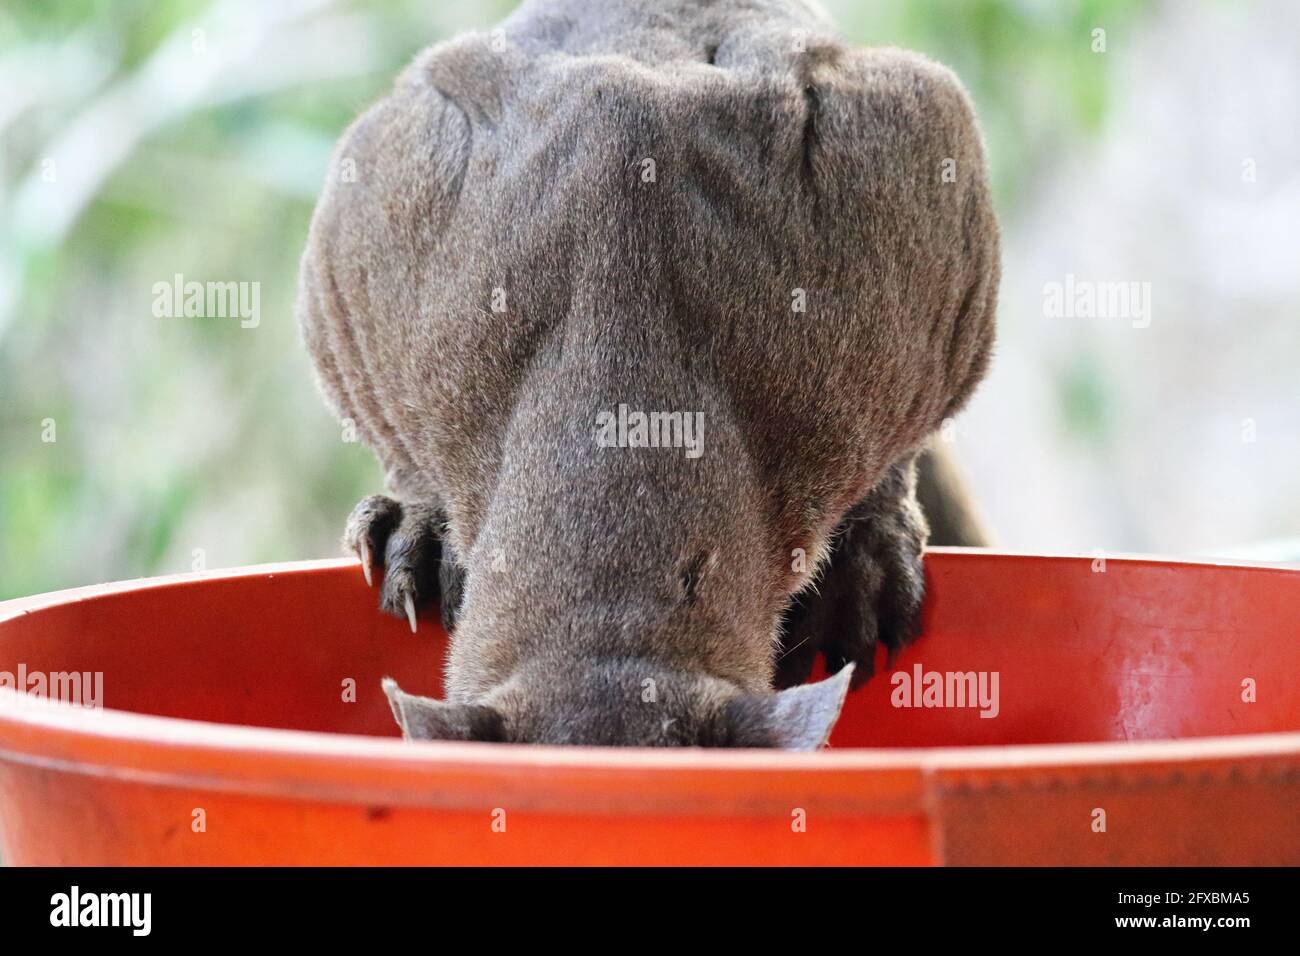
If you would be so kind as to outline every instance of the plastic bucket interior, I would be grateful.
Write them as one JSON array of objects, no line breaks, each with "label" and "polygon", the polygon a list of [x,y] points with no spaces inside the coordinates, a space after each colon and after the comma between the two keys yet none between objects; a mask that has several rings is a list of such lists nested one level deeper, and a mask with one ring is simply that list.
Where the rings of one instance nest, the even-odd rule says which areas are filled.
[{"label": "plastic bucket interior", "polygon": [[[404,622],[381,615],[354,561],[308,562],[104,585],[0,603],[0,680],[55,681],[65,696],[79,687],[88,708],[0,689],[0,853],[14,864],[1300,864],[1300,640],[1300,570],[1138,559],[1045,557],[937,550],[926,559],[930,588],[921,640],[849,698],[829,750],[810,754],[757,751],[564,748],[399,741],[379,680],[390,673],[410,692],[439,696],[445,637],[431,611],[413,636]],[[931,707],[910,683],[934,673],[954,688],[997,675],[996,709],[949,695]]]}]

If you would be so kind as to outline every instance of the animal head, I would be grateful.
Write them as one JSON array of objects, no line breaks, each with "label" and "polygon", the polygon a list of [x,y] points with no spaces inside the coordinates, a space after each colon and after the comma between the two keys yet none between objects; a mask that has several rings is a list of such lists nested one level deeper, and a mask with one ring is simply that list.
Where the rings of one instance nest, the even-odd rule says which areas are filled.
[{"label": "animal head", "polygon": [[850,664],[823,681],[771,693],[745,693],[730,683],[707,676],[656,669],[634,660],[617,660],[585,666],[560,675],[526,672],[479,702],[464,703],[439,700],[407,694],[389,677],[382,684],[404,738],[411,740],[444,740],[608,746],[775,748],[810,751],[825,745],[845,700],[854,666]]}]

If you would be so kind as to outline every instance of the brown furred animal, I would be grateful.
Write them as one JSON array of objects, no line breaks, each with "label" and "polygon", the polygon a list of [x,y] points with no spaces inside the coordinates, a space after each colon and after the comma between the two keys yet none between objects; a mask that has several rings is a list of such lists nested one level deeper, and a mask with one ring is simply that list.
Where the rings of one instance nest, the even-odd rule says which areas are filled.
[{"label": "brown furred animal", "polygon": [[[400,616],[439,598],[451,638],[444,702],[412,697],[386,684],[398,720],[409,737],[584,744],[820,747],[829,735],[855,664],[859,681],[870,675],[878,642],[895,651],[916,635],[926,527],[915,500],[915,457],[929,434],[960,409],[985,372],[993,340],[1000,251],[980,138],[967,95],[951,71],[909,51],[847,47],[811,5],[797,0],[529,0],[496,31],[464,35],[426,50],[341,139],[302,262],[299,320],[325,393],[339,415],[352,420],[385,466],[393,497],[369,497],[354,510],[345,538],[366,566],[382,565],[381,607]],[[820,652],[836,677],[801,688]]]}]

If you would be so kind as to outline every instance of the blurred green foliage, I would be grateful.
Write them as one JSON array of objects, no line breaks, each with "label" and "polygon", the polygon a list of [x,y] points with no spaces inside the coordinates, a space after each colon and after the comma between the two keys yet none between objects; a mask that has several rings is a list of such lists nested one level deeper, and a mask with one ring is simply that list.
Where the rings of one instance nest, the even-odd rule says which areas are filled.
[{"label": "blurred green foliage", "polygon": [[[0,436],[0,598],[132,576],[335,554],[344,516],[358,497],[381,489],[381,472],[364,446],[348,443],[318,397],[292,315],[298,259],[332,144],[350,119],[390,84],[394,75],[421,47],[461,29],[490,26],[510,10],[509,2],[463,3],[215,0],[17,1],[0,8]],[[989,144],[999,207],[1008,218],[1059,152],[1097,127],[1109,93],[1090,32],[1101,26],[1113,45],[1146,5],[1132,0],[872,0],[826,4],[846,35],[860,42],[917,48],[953,66],[972,89]],[[179,273],[191,280],[260,282],[261,323],[242,329],[237,319],[156,318],[151,311],[153,285]],[[1096,426],[1095,389],[1071,381],[1085,429]]]}]

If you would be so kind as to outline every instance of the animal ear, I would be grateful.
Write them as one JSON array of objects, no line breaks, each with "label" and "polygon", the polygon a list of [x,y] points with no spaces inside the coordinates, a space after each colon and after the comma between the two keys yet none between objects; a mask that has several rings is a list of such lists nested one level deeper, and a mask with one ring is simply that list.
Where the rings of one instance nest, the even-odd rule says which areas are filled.
[{"label": "animal ear", "polygon": [[768,695],[748,695],[732,700],[728,706],[728,718],[732,727],[732,738],[738,746],[768,746],[791,750],[812,751],[825,745],[840,713],[849,687],[854,665],[850,662],[834,675],[818,683],[801,685]]},{"label": "animal ear", "polygon": [[401,690],[392,678],[383,678],[382,686],[405,740],[419,740],[499,741],[503,739],[503,724],[500,713],[487,705],[457,704],[409,694]]}]

